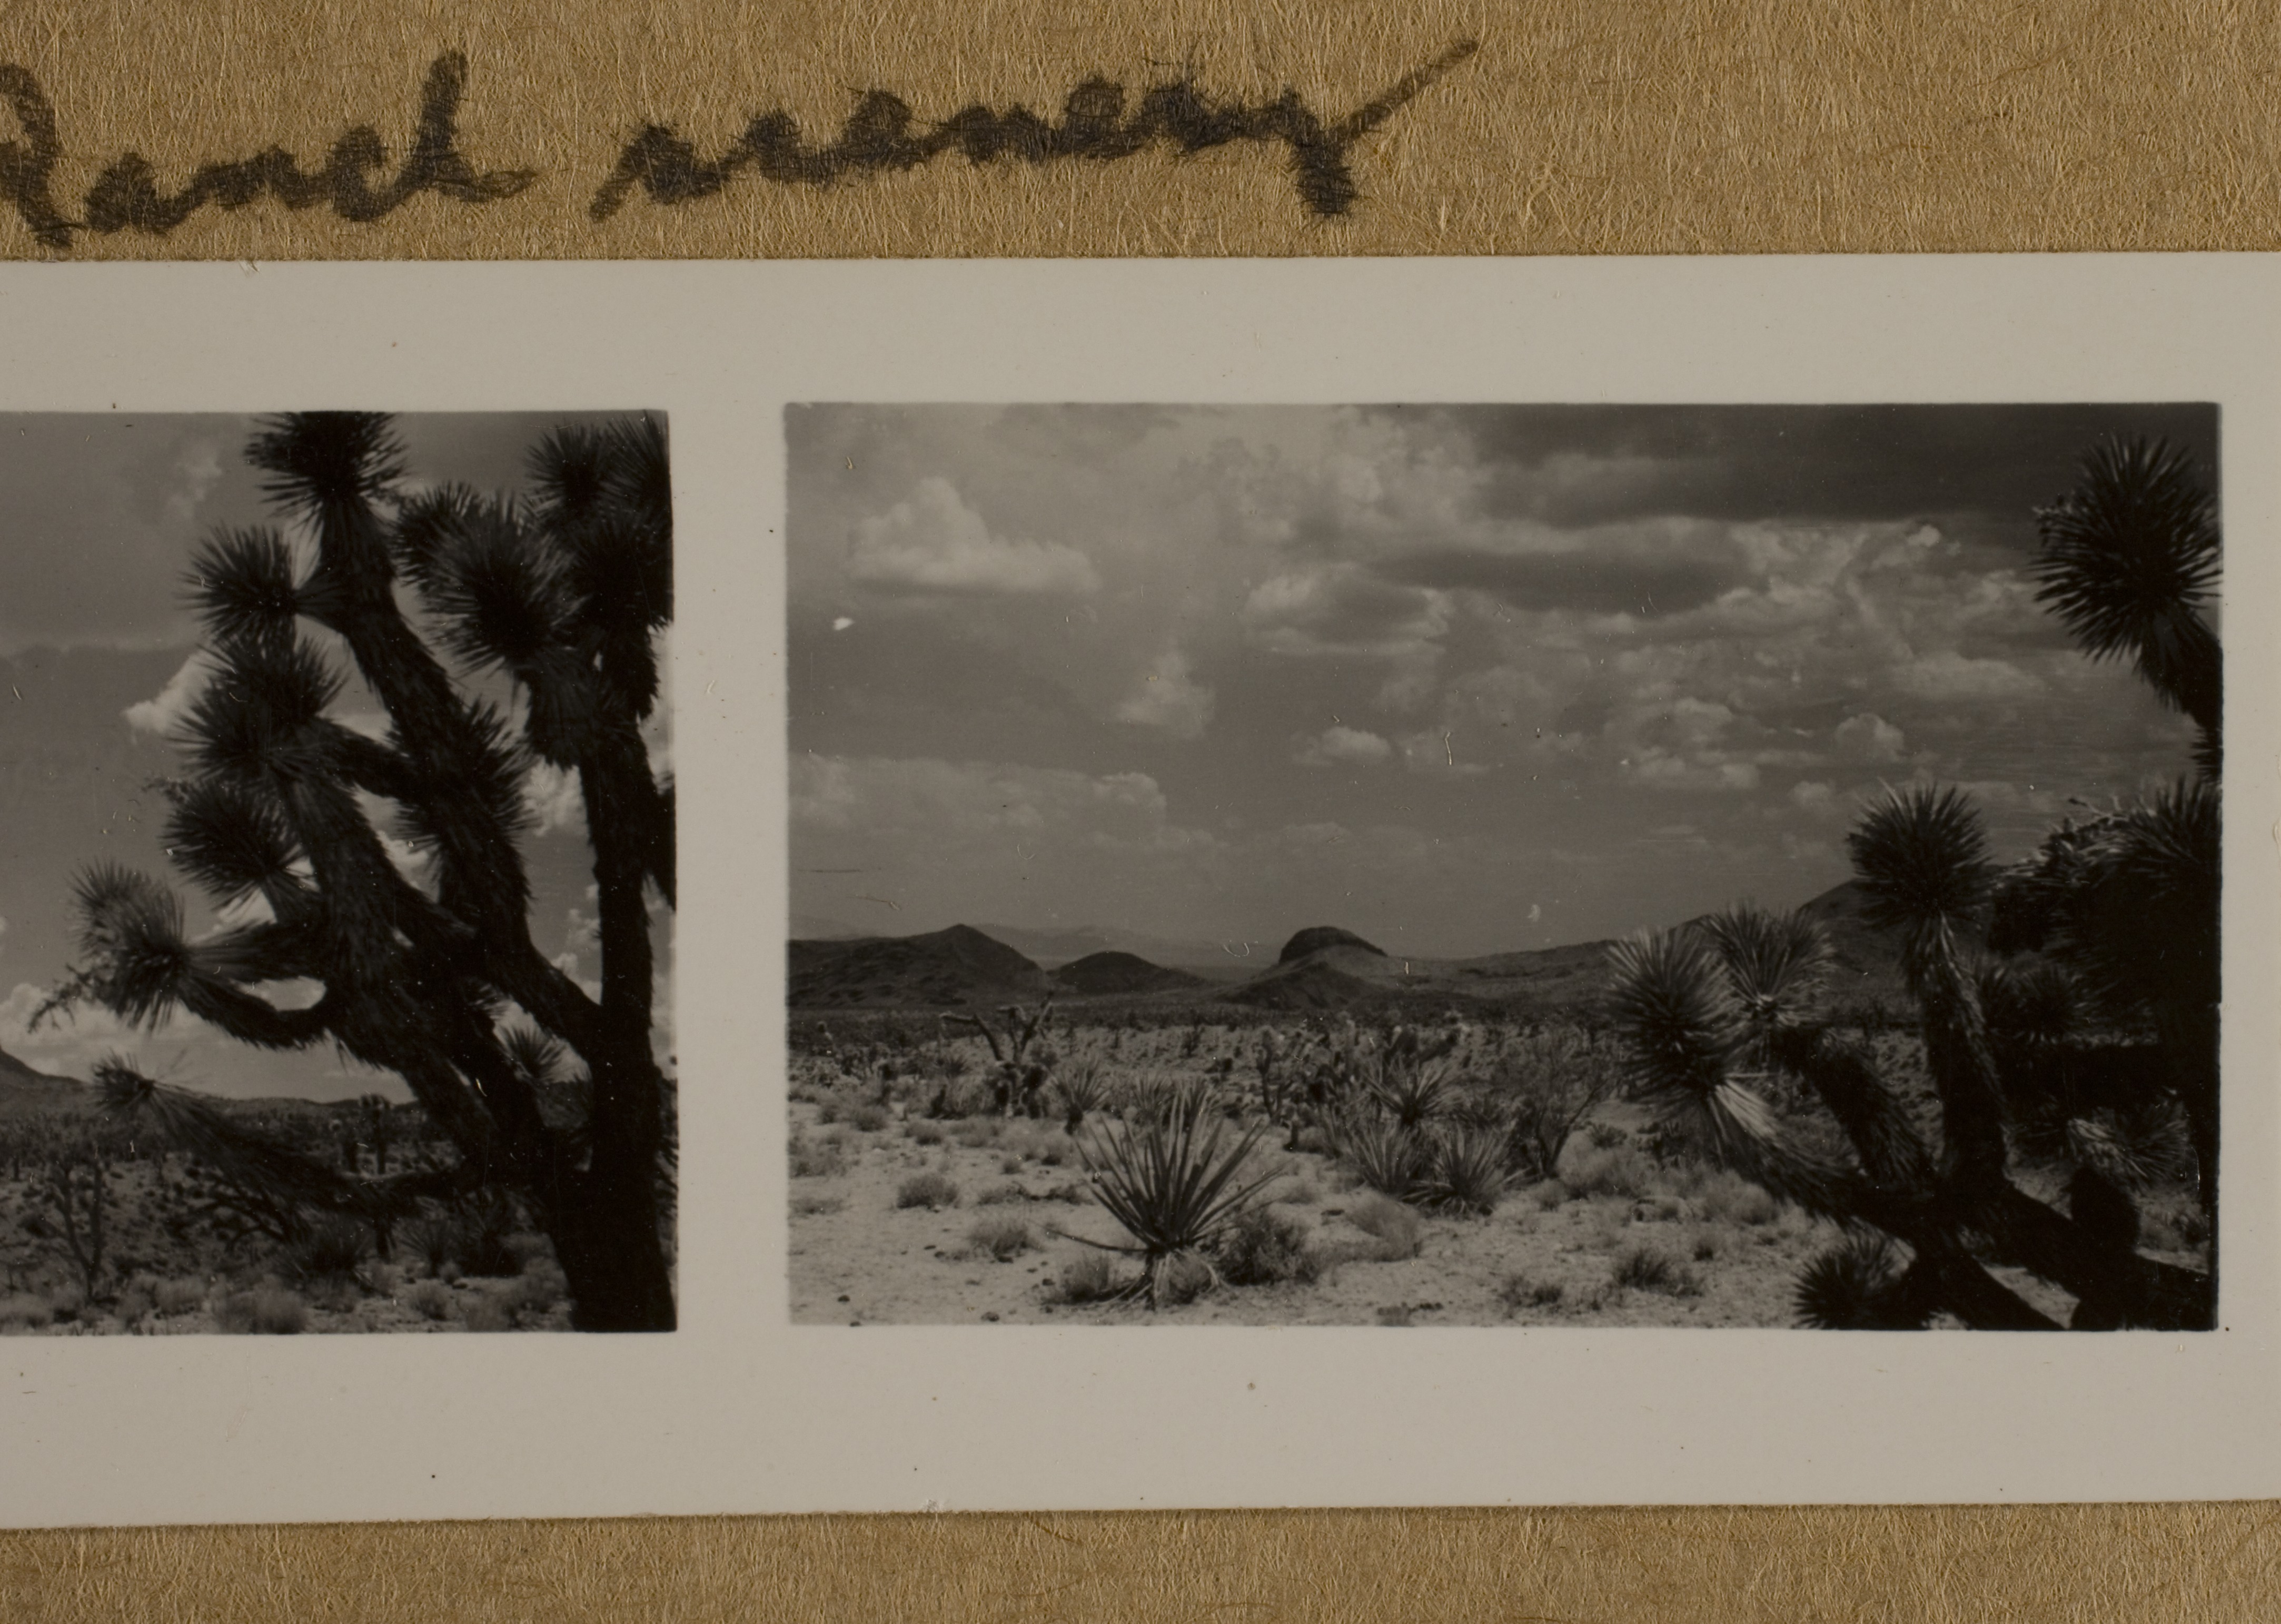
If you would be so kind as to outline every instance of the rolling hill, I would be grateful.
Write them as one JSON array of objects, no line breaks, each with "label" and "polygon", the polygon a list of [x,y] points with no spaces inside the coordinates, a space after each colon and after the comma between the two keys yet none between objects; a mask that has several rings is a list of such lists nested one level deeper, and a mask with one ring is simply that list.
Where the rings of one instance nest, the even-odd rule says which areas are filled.
[{"label": "rolling hill", "polygon": [[1131,953],[1107,951],[1089,955],[1051,971],[1050,978],[1056,986],[1082,996],[1139,995],[1179,992],[1207,985],[1205,978],[1182,971],[1158,965]]},{"label": "rolling hill", "polygon": [[910,937],[793,941],[790,942],[788,1002],[795,1009],[955,1008],[1001,1001],[1035,1001],[1052,990],[1043,970],[1021,953],[967,925],[955,925],[940,932]]},{"label": "rolling hill", "polygon": [[[1211,977],[1190,973],[1123,949],[1097,949],[1048,970],[989,932],[962,925],[924,936],[792,943],[791,1003],[797,1009],[924,1009],[1040,998],[1049,991],[1082,999],[1144,998],[1157,1007],[1217,1003],[1264,1011],[1315,1011],[1417,1005],[1542,1017],[1583,1008],[1606,989],[1608,940],[1459,959],[1396,957],[1339,926],[1312,925],[1288,938],[1273,964],[1231,986],[1225,966]],[[1897,944],[1867,924],[1859,883],[1846,882],[1807,901],[1803,909],[1824,927],[1835,953],[1831,996],[1850,1003],[1906,1001]],[[1106,932],[1010,932],[1029,944],[1063,947],[1107,936]]]}]

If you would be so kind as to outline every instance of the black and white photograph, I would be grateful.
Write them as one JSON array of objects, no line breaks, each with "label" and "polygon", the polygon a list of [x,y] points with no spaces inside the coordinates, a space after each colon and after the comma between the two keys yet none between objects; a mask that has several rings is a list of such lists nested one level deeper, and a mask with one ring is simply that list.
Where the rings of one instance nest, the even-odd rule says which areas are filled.
[{"label": "black and white photograph", "polygon": [[673,613],[673,522],[665,418],[659,412],[386,414],[326,409],[263,416],[22,414],[0,418],[0,1334],[35,1336],[671,1330],[676,1325],[677,1117],[671,987],[676,824],[664,653]]},{"label": "black and white photograph", "polygon": [[2220,410],[2208,403],[2088,404],[1208,406],[806,404],[785,408],[789,843],[789,1273],[794,1323],[2206,1331],[2215,1324],[2219,1234]]}]

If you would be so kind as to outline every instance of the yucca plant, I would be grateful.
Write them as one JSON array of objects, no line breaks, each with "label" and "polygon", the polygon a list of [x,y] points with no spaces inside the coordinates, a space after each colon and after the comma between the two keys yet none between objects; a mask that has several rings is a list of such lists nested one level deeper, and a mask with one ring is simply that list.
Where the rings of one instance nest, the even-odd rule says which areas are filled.
[{"label": "yucca plant", "polygon": [[[2053,1323],[1989,1273],[1975,1249],[2032,1269],[2077,1295],[2076,1324],[2181,1329],[2210,1324],[2209,1278],[2146,1258],[2112,1241],[2116,1229],[2030,1197],[2007,1177],[2003,1110],[1964,937],[1984,885],[1976,817],[1960,795],[1916,790],[1891,797],[1858,828],[1852,849],[1874,919],[1900,934],[1905,970],[1918,1002],[1949,1154],[1937,1161],[1907,1105],[1880,1076],[1860,1042],[1844,1040],[1802,1005],[1782,1021],[1752,1020],[1738,989],[1752,985],[1759,932],[1666,932],[1615,947],[1609,1013],[1628,1051],[1635,1088],[1666,1126],[1685,1132],[1713,1157],[1776,1195],[1867,1235],[1882,1234],[1906,1244],[1913,1258],[1897,1280],[1869,1267],[1875,1245],[1816,1264],[1800,1303],[1811,1323],[1921,1323],[1939,1309],[1982,1328],[2050,1328]],[[1760,1054],[1815,1091],[1852,1141],[1851,1162],[1818,1154],[1757,1094],[1744,1063]]]},{"label": "yucca plant", "polygon": [[1495,1211],[1510,1179],[1504,1137],[1496,1132],[1461,1128],[1441,1134],[1432,1142],[1418,1188],[1419,1198],[1426,1204],[1458,1212],[1485,1216]]},{"label": "yucca plant", "polygon": [[1798,1324],[1810,1328],[1847,1330],[1921,1329],[1929,1315],[1908,1283],[1892,1243],[1883,1234],[1864,1233],[1850,1235],[1813,1259],[1800,1274],[1795,1295]]},{"label": "yucca plant", "polygon": [[1334,1120],[1328,1130],[1332,1148],[1353,1170],[1365,1186],[1397,1200],[1409,1201],[1418,1191],[1429,1153],[1429,1141],[1394,1117],[1365,1107]]},{"label": "yucca plant", "polygon": [[[151,878],[99,866],[77,884],[81,962],[56,1001],[93,1001],[140,1025],[184,1009],[242,1041],[279,1050],[329,1044],[402,1079],[468,1170],[520,1191],[553,1241],[584,1330],[667,1330],[676,1315],[660,1220],[667,1086],[651,1047],[654,971],[648,899],[675,902],[672,785],[652,771],[641,730],[660,693],[657,637],[671,619],[671,513],[663,429],[651,417],[551,434],[532,451],[530,491],[518,502],[452,488],[406,497],[401,446],[386,416],[311,412],[267,421],[246,452],[278,513],[302,534],[247,530],[216,537],[193,556],[188,584],[216,670],[190,708],[166,838],[174,862],[236,924],[193,940],[174,894]],[[522,852],[525,780],[537,762],[576,777],[594,858],[601,990],[592,997],[533,942]],[[587,1120],[575,1134],[551,1126],[497,1024],[508,1004],[578,1057],[592,1081]],[[389,719],[384,739],[350,730],[329,713],[344,684],[337,646]],[[377,798],[421,859],[416,874],[399,871],[367,807]],[[265,983],[317,982],[322,995],[294,1008],[271,1001]],[[513,685],[512,712],[476,696],[484,679]]]},{"label": "yucca plant", "polygon": [[2030,571],[2039,596],[2093,660],[2127,658],[2167,704],[2192,717],[2202,731],[2204,759],[2215,766],[2223,700],[2222,652],[2204,611],[2215,598],[2222,567],[2222,544],[2216,502],[2188,454],[2160,439],[2101,440],[2084,456],[2080,483],[2068,494],[2037,514],[2042,548]]},{"label": "yucca plant", "polygon": [[1396,1051],[1379,1055],[1368,1084],[1371,1097],[1405,1129],[1418,1130],[1445,1111],[1450,1102],[1450,1072],[1438,1060],[1420,1058],[1417,1055]]},{"label": "yucca plant", "polygon": [[1079,1158],[1092,1178],[1096,1197],[1133,1238],[1133,1246],[1110,1248],[1141,1257],[1143,1272],[1133,1289],[1146,1293],[1152,1308],[1157,1306],[1168,1268],[1201,1269],[1208,1280],[1216,1280],[1208,1249],[1280,1173],[1273,1170],[1244,1178],[1247,1162],[1266,1130],[1259,1125],[1241,1131],[1232,1144],[1226,1143],[1228,1122],[1204,1090],[1190,1089],[1173,1103],[1161,1120],[1140,1125],[1103,1124],[1095,1140],[1078,1141]]}]

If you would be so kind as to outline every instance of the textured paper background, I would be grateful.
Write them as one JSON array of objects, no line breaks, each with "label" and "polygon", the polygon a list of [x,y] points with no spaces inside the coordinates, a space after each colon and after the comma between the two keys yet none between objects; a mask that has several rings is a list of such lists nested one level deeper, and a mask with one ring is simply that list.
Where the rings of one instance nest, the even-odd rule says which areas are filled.
[{"label": "textured paper background", "polygon": [[[274,143],[315,168],[345,126],[367,123],[400,156],[429,63],[445,49],[468,56],[460,145],[476,166],[541,172],[516,198],[481,206],[421,196],[375,227],[261,202],[233,215],[208,208],[167,236],[81,234],[76,257],[508,257],[1628,252],[2269,248],[2281,242],[2275,103],[2281,34],[2272,0],[2053,0],[2039,4],[1811,0],[1291,0],[1271,5],[1215,0],[911,0],[891,5],[669,0],[652,5],[454,0],[286,6],[237,0],[30,0],[0,14],[0,57],[35,75],[58,113],[57,200],[67,215],[102,167],[133,148],[174,190],[198,161],[245,159]],[[1481,50],[1354,150],[1359,200],[1342,219],[1314,219],[1297,202],[1280,149],[1235,146],[1181,161],[1156,150],[1123,161],[975,167],[961,157],[818,190],[738,178],[719,197],[666,208],[637,199],[596,227],[586,205],[634,129],[654,120],[715,152],[756,114],[783,108],[812,135],[835,132],[866,89],[897,93],[923,121],[976,102],[1055,113],[1076,82],[1099,73],[1130,89],[1186,75],[1207,96],[1257,102],[1292,89],[1326,118],[1344,114],[1461,40]],[[43,253],[12,216],[0,225],[0,252]]]},{"label": "textured paper background", "polygon": [[[194,164],[284,145],[313,167],[345,125],[369,122],[400,153],[428,65],[447,47],[468,55],[460,146],[477,165],[543,171],[518,197],[479,208],[423,196],[375,226],[261,203],[234,215],[207,210],[167,236],[79,234],[70,257],[398,257],[920,254],[1666,252],[2273,247],[2281,238],[2275,108],[2281,25],[2273,4],[924,4],[883,10],[800,4],[264,6],[256,4],[12,6],[0,20],[0,58],[35,74],[59,120],[56,191],[67,213],[100,169],[134,147],[174,187]],[[0,1596],[26,1618],[677,1617],[1854,1619],[2224,1618],[2269,1615],[2281,1587],[2269,1507],[1428,1513],[823,1520],[0,1535]],[[1052,109],[1089,73],[1145,85],[1186,73],[1210,94],[1259,99],[1291,87],[1327,114],[1343,112],[1461,38],[1481,51],[1355,148],[1358,202],[1342,220],[1311,218],[1272,148],[977,171],[959,159],[816,191],[740,180],[718,197],[668,209],[636,199],[599,228],[585,205],[637,124],[656,119],[715,151],[755,113],[780,107],[828,136],[864,89],[889,89],[935,117],[975,100]],[[11,213],[0,220],[0,254],[50,258]]]}]

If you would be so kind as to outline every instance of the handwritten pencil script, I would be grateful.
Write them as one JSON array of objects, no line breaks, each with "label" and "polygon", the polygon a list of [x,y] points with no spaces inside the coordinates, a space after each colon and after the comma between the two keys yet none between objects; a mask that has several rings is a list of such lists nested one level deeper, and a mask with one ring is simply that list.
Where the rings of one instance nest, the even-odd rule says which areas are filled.
[{"label": "handwritten pencil script", "polygon": [[[1477,41],[1459,41],[1349,113],[1326,119],[1293,90],[1260,104],[1215,98],[1187,80],[1153,85],[1133,102],[1123,85],[1094,76],[1074,87],[1055,120],[1016,104],[1002,111],[972,104],[938,122],[924,121],[897,95],[867,91],[832,139],[811,141],[783,110],[757,115],[724,150],[708,159],[669,124],[646,123],[622,145],[615,166],[592,195],[585,213],[596,223],[615,215],[637,189],[654,205],[680,205],[715,196],[745,172],[774,184],[823,186],[870,174],[910,170],[955,153],[978,166],[1004,162],[1117,161],[1155,148],[1183,157],[1240,143],[1283,147],[1300,205],[1317,218],[1347,214],[1359,196],[1349,160],[1355,145],[1478,50]],[[0,98],[15,117],[17,138],[0,142],[0,206],[12,209],[42,247],[67,251],[81,232],[168,234],[205,206],[236,212],[268,198],[295,212],[323,205],[347,221],[375,222],[423,193],[480,206],[518,196],[543,177],[538,166],[482,170],[460,150],[458,119],[468,81],[467,58],[457,50],[437,57],[425,75],[411,146],[396,163],[375,127],[361,124],[344,130],[313,169],[277,144],[246,158],[199,163],[179,189],[167,189],[150,159],[130,149],[103,168],[71,214],[57,197],[57,171],[65,155],[57,112],[34,75],[21,66],[0,63]]]}]

